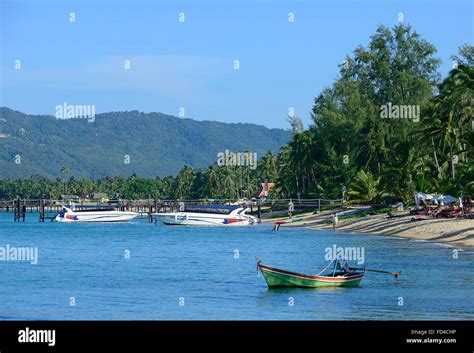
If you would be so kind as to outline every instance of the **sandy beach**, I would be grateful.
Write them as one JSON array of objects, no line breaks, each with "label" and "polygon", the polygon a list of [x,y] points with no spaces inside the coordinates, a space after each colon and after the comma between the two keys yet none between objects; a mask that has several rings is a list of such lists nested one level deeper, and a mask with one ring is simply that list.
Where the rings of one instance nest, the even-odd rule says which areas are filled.
[{"label": "sandy beach", "polygon": [[[474,250],[474,220],[470,219],[464,219],[442,218],[438,219],[430,218],[420,221],[412,221],[413,216],[407,216],[399,218],[388,219],[386,214],[367,216],[345,220],[341,217],[342,213],[339,213],[339,219],[338,230],[347,232],[366,233],[377,235],[399,237],[446,244],[468,250]],[[327,224],[331,219],[331,212],[327,212],[317,215],[310,214],[295,216],[304,220],[297,222],[283,224],[282,227],[307,227],[317,229],[331,229],[333,224]],[[284,220],[285,218],[266,220],[263,222],[273,222],[277,220]],[[406,211],[399,214],[406,214]]]}]

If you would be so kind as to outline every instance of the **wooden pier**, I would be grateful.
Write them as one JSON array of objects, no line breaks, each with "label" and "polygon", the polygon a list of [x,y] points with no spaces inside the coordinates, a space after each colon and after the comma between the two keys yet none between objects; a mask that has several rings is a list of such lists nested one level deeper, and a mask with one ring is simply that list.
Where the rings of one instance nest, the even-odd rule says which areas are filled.
[{"label": "wooden pier", "polygon": [[[153,213],[158,212],[172,212],[179,211],[185,205],[200,205],[213,204],[230,205],[235,204],[236,200],[211,200],[207,199],[182,201],[178,200],[160,200],[156,199],[134,200],[120,200],[110,200],[106,202],[94,201],[83,201],[75,203],[75,205],[90,206],[101,206],[106,205],[114,207],[116,210],[137,212],[143,217],[148,218],[149,222],[153,223]],[[38,214],[38,222],[45,222],[45,220],[54,220],[54,217],[61,211],[63,207],[68,205],[68,201],[62,200],[38,199],[24,199],[19,198],[12,200],[0,200],[0,213],[12,213],[14,222],[25,222],[26,214]],[[252,212],[256,210],[258,219],[261,217],[262,212],[270,210],[272,212],[287,212],[290,203],[293,211],[302,210],[311,208],[321,210],[321,206],[332,206],[337,207],[342,205],[342,200],[304,199],[281,199],[277,200],[273,199],[265,202],[258,200],[249,201],[248,206]]]},{"label": "wooden pier", "polygon": [[[25,222],[26,214],[37,214],[39,223],[47,220],[53,220],[56,215],[62,210],[63,206],[67,206],[69,202],[62,200],[34,199],[24,199],[19,198],[12,200],[0,200],[0,213],[12,213],[14,222]],[[183,204],[204,204],[204,200],[191,200],[183,202],[172,200],[163,200],[148,199],[144,200],[113,200],[103,203],[99,201],[87,201],[75,203],[75,205],[88,206],[102,206],[106,205],[114,207],[116,210],[137,212],[143,217],[147,217],[151,223],[154,220],[152,214],[156,212],[170,212],[179,211]]]}]

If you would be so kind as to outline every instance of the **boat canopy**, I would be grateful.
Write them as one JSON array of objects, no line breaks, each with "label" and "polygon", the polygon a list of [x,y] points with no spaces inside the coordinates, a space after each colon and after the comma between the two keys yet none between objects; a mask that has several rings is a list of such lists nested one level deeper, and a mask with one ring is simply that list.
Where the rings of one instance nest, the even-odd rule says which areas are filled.
[{"label": "boat canopy", "polygon": [[113,211],[114,209],[114,207],[110,206],[78,206],[74,205],[71,209],[72,211],[77,212],[85,212],[104,211]]},{"label": "boat canopy", "polygon": [[211,205],[186,205],[185,208],[185,212],[204,213],[226,214],[230,214],[233,211],[241,208],[243,207],[237,206],[233,206]]}]

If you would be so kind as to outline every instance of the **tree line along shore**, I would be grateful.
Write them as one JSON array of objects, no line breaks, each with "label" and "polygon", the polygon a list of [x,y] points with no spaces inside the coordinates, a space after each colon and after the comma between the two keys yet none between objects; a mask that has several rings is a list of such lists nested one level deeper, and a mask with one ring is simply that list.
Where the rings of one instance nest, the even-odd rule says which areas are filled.
[{"label": "tree line along shore", "polygon": [[95,192],[105,192],[110,198],[139,199],[151,198],[158,199],[237,199],[250,198],[264,181],[269,181],[275,184],[268,197],[275,198],[339,199],[343,197],[349,202],[368,204],[377,203],[412,202],[415,192],[449,194],[457,197],[472,198],[474,194],[474,122],[473,118],[474,58],[474,47],[460,43],[459,51],[451,56],[452,68],[443,78],[439,71],[440,59],[436,57],[436,48],[408,25],[399,24],[391,28],[379,26],[367,46],[359,46],[339,62],[339,74],[333,83],[322,91],[315,99],[311,113],[312,123],[307,129],[296,115],[288,116],[292,135],[291,141],[275,153],[269,152],[259,159],[255,169],[244,166],[221,166],[214,164],[206,168],[195,168],[185,165],[176,176],[145,178],[137,176],[108,176],[93,180],[70,176],[68,166],[64,166],[54,180],[37,175],[21,179],[0,179],[0,199],[29,198],[57,199],[63,194],[86,195]]}]

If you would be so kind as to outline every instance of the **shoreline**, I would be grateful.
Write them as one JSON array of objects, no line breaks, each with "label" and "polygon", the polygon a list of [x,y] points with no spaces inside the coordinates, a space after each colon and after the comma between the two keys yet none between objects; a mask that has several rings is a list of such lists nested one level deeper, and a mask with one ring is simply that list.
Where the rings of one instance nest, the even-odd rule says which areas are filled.
[{"label": "shoreline", "polygon": [[[370,234],[379,236],[402,238],[411,240],[422,241],[447,245],[459,248],[463,250],[474,251],[474,220],[470,219],[436,218],[429,218],[419,221],[411,221],[412,216],[408,216],[399,218],[387,219],[387,214],[381,214],[343,220],[345,219],[340,219],[337,229],[338,231],[349,232],[359,234]],[[303,221],[284,224],[281,227],[301,227],[320,230],[332,230],[332,224],[327,224],[327,221],[331,219],[331,211],[319,214],[313,215],[312,214],[295,216],[294,218],[302,217]],[[284,220],[289,218],[278,218],[280,219],[262,220],[266,223],[271,223],[280,220]]]}]

